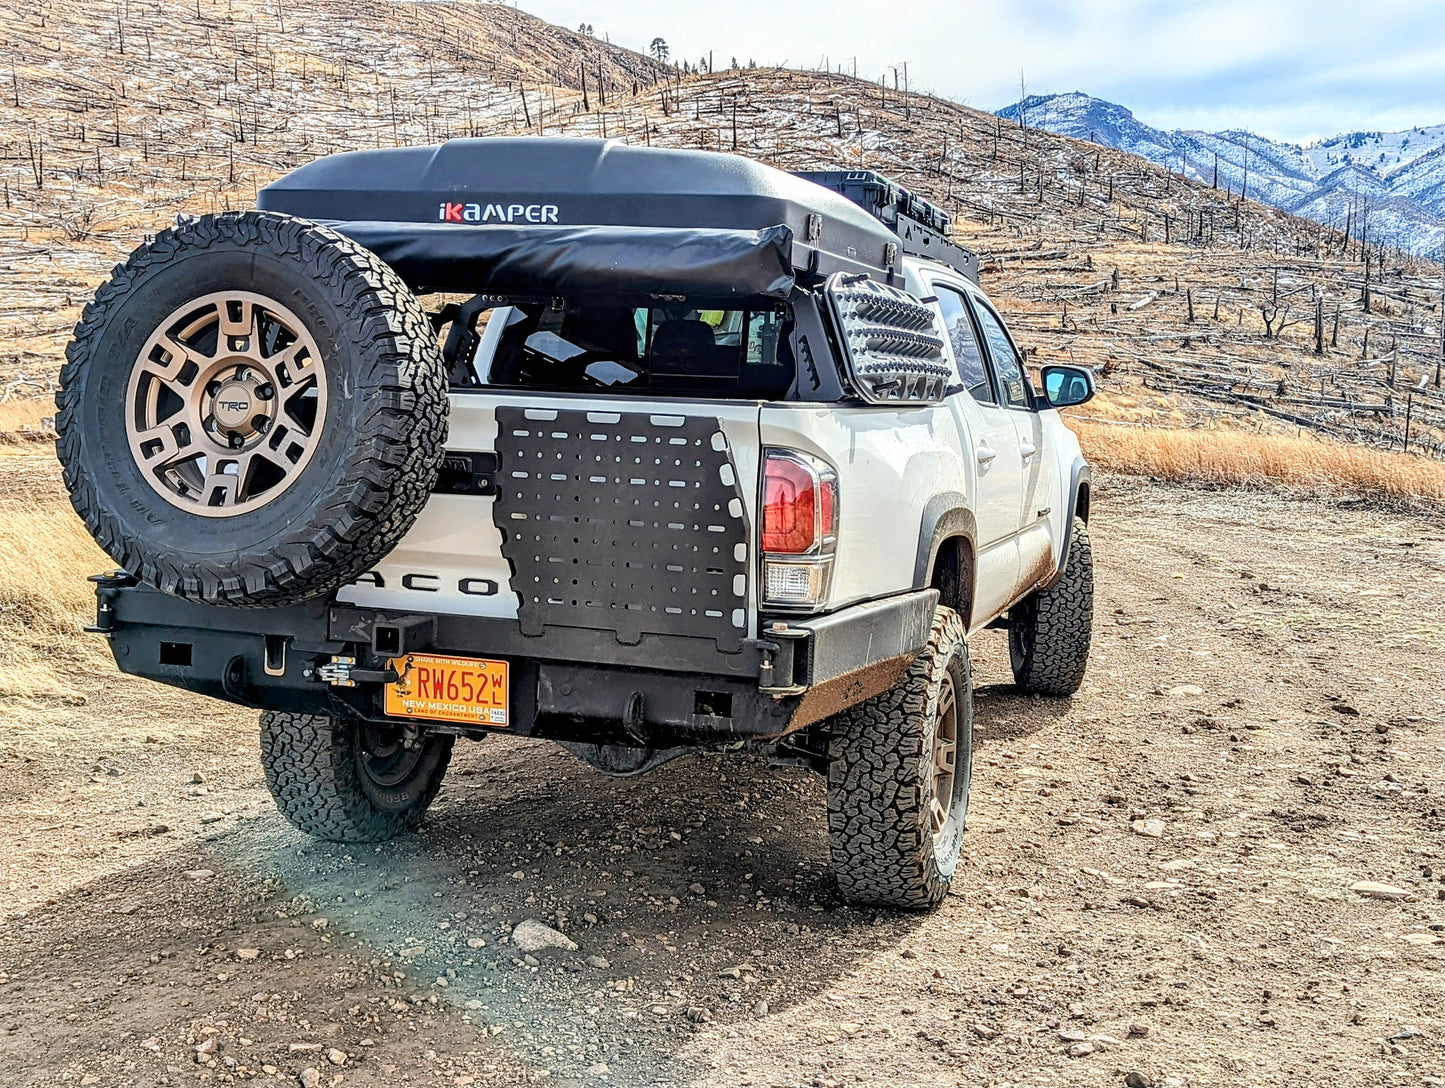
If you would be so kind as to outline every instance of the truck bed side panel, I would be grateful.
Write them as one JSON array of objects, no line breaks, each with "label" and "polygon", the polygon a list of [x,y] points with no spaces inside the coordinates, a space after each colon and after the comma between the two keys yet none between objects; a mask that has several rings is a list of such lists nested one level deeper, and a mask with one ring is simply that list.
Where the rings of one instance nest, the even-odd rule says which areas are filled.
[{"label": "truck bed side panel", "polygon": [[919,541],[921,513],[931,497],[942,492],[968,493],[958,453],[957,430],[946,405],[892,409],[879,406],[849,408],[832,405],[781,404],[764,406],[761,415],[762,446],[791,447],[824,459],[839,472],[839,538],[829,609],[888,595],[912,586]]}]

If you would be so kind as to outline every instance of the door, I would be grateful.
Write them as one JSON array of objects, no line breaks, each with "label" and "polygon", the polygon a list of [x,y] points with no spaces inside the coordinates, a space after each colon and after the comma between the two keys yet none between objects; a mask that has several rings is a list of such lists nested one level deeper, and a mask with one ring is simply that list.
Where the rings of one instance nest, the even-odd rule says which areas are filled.
[{"label": "door", "polygon": [[964,458],[971,463],[974,487],[969,499],[977,524],[974,623],[986,622],[1006,608],[1018,576],[1019,493],[1023,486],[1024,466],[1014,414],[1001,401],[962,288],[936,278],[931,283],[943,321],[957,378],[946,399],[958,429]]},{"label": "door", "polygon": [[1020,468],[1016,513],[1018,527],[1019,585],[1022,589],[1032,588],[1053,572],[1055,561],[1049,529],[1050,497],[1054,492],[1050,451],[1044,448],[1045,432],[1036,409],[1021,355],[997,312],[981,297],[974,294],[971,298],[979,329],[987,348],[1001,401],[1014,424]]}]

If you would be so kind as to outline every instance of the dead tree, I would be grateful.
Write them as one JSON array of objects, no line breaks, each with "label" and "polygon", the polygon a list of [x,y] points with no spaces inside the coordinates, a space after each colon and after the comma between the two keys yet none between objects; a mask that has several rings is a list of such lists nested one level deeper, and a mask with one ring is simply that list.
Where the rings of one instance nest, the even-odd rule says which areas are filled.
[{"label": "dead tree", "polygon": [[1277,307],[1265,302],[1261,302],[1257,305],[1264,325],[1264,336],[1266,340],[1274,338],[1273,323],[1278,312]]},{"label": "dead tree", "polygon": [[38,130],[33,137],[28,133],[26,138],[28,159],[36,191],[43,189],[44,183],[44,147],[43,136]]},{"label": "dead tree", "polygon": [[1442,279],[1440,319],[1440,349],[1437,358],[1433,384],[1436,389],[1440,389],[1442,382],[1442,369],[1445,369],[1445,247],[1442,247]]}]

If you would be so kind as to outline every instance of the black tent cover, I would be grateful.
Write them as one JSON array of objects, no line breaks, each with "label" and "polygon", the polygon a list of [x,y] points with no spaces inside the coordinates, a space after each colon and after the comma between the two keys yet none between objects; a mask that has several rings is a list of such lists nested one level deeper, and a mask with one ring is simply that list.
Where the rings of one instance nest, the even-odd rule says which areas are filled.
[{"label": "black tent cover", "polygon": [[707,152],[633,147],[612,139],[513,137],[454,140],[439,146],[352,152],[328,156],[295,170],[260,191],[258,206],[327,224],[379,254],[416,290],[524,296],[673,294],[709,298],[787,298],[799,277],[815,282],[837,271],[860,272],[883,282],[897,282],[899,237],[843,195],[743,157]]}]

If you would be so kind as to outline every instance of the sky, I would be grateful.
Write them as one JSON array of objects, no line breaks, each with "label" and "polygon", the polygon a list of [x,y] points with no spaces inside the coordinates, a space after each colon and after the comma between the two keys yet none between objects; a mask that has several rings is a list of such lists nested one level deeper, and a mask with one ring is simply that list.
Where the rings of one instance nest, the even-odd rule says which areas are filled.
[{"label": "sky", "polygon": [[1353,130],[1393,130],[1445,122],[1445,4],[1440,0],[1104,0],[957,0],[925,3],[871,0],[712,0],[706,4],[681,0],[518,0],[523,10],[574,29],[584,21],[617,44],[644,51],[655,36],[665,38],[673,57],[694,61],[711,50],[718,68],[733,59],[799,67],[844,66],[874,80],[906,64],[912,87],[992,111],[1019,98],[1020,70],[1030,95],[1079,91],[1125,105],[1142,121],[1161,128],[1246,129],[1280,140],[1303,142]]}]

